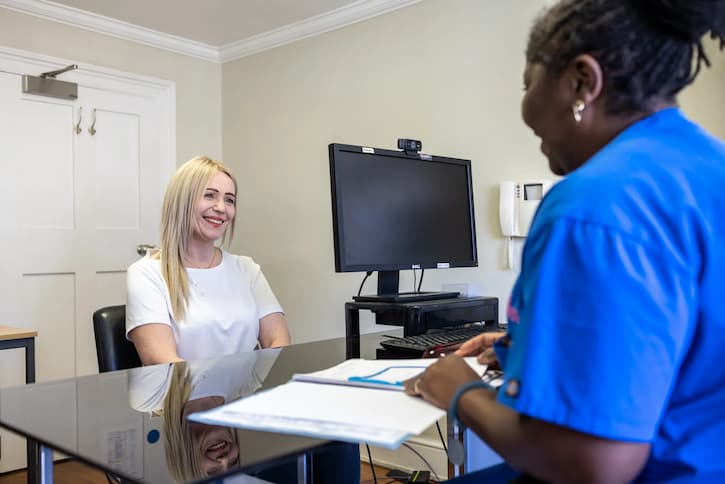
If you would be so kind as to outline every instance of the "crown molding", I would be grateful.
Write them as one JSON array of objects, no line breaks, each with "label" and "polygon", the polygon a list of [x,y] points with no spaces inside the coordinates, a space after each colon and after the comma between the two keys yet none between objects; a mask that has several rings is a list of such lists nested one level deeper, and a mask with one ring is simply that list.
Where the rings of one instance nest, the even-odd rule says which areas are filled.
[{"label": "crown molding", "polygon": [[146,28],[126,22],[45,0],[0,0],[0,6],[9,9],[98,33],[136,42],[153,47],[213,62],[225,62],[245,57],[372,18],[421,2],[423,0],[359,0],[349,5],[267,32],[218,47]]},{"label": "crown molding", "polygon": [[255,54],[267,50],[340,28],[378,16],[421,2],[423,0],[359,0],[352,4],[273,30],[235,42],[221,46],[220,51],[220,62],[226,62]]},{"label": "crown molding", "polygon": [[45,0],[0,0],[0,6],[23,13],[43,18],[90,31],[140,43],[153,47],[209,61],[220,62],[219,49],[215,46],[160,32],[126,22]]}]

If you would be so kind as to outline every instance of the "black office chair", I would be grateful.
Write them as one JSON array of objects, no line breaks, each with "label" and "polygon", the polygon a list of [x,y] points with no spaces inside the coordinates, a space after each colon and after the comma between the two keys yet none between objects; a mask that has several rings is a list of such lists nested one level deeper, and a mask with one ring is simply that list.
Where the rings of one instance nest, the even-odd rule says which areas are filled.
[{"label": "black office chair", "polygon": [[100,373],[119,370],[143,366],[132,342],[127,340],[125,336],[125,305],[116,305],[98,309],[93,314],[93,321],[99,371]]}]

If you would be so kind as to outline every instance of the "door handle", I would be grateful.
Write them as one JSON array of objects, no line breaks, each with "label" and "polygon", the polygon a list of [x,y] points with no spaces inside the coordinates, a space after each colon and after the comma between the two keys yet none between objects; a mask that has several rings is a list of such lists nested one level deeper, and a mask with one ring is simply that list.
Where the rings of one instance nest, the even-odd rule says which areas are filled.
[{"label": "door handle", "polygon": [[139,244],[136,249],[137,253],[141,256],[145,256],[149,250],[156,249],[157,247],[156,245],[150,244]]}]

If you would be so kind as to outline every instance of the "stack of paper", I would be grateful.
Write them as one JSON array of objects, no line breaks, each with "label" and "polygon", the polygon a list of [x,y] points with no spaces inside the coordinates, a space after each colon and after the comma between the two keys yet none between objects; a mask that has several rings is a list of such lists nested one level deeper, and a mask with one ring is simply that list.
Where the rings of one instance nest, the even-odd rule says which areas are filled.
[{"label": "stack of paper", "polygon": [[[411,397],[402,392],[402,381],[420,373],[436,359],[398,360],[366,360],[356,359],[346,361],[332,368],[312,373],[295,375],[290,382],[210,410],[192,414],[187,418],[201,423],[307,436],[352,442],[364,442],[392,449],[397,448],[407,439],[422,432],[446,413],[416,397]],[[487,367],[477,363],[475,358],[466,358],[467,363],[482,376]]]}]

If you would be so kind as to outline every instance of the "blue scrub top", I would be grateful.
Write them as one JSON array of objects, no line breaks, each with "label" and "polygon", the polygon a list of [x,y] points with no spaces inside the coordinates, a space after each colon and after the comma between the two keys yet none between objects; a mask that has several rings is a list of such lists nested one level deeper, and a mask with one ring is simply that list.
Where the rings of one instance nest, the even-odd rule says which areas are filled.
[{"label": "blue scrub top", "polygon": [[552,188],[543,200],[533,222],[522,256],[521,272],[513,290],[507,311],[511,344],[506,352],[505,379],[498,400],[525,415],[601,437],[652,444],[651,456],[637,481],[647,482],[725,481],[725,266],[725,144],[685,118],[677,108],[670,108],[656,113],[630,126],[586,163]]}]

